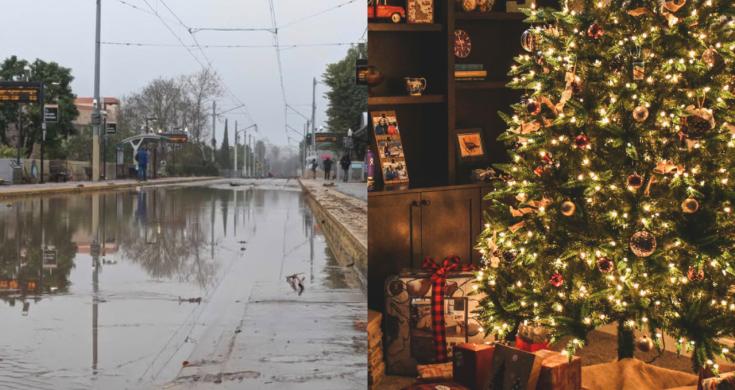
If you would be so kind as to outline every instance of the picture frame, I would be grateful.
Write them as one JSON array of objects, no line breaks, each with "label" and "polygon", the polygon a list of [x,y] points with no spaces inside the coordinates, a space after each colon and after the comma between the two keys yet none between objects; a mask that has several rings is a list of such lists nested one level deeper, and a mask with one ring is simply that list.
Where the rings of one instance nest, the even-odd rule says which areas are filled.
[{"label": "picture frame", "polygon": [[410,24],[429,24],[434,23],[434,0],[407,0],[407,22]]},{"label": "picture frame", "polygon": [[374,111],[369,114],[373,128],[374,139],[375,141],[376,154],[380,162],[380,172],[385,189],[402,188],[407,187],[409,180],[408,172],[397,116],[395,111]]},{"label": "picture frame", "polygon": [[461,162],[476,162],[485,160],[487,156],[487,152],[484,141],[482,129],[477,128],[475,129],[467,129],[457,130],[457,140],[458,156]]}]

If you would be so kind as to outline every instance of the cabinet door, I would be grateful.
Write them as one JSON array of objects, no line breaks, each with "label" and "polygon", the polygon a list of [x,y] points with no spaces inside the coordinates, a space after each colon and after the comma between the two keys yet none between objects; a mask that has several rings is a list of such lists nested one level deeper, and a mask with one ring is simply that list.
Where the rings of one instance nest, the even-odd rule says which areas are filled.
[{"label": "cabinet door", "polygon": [[465,264],[471,263],[479,264],[480,256],[474,249],[476,239],[480,232],[481,219],[480,188],[465,189],[431,191],[421,192],[421,246],[420,255],[421,259],[428,256],[438,260],[448,256],[455,255],[459,256]]},{"label": "cabinet door", "polygon": [[420,234],[420,209],[419,205],[420,195],[415,193],[369,196],[368,205],[368,295],[369,306],[374,309],[380,308],[384,305],[383,286],[385,280],[388,276],[398,274],[402,269],[411,268],[415,250],[419,249],[412,239]]}]

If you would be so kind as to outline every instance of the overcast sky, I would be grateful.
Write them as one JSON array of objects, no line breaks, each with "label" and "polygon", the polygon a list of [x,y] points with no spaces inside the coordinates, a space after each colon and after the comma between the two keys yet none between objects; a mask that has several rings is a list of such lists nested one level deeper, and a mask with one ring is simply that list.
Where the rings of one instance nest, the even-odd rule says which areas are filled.
[{"label": "overcast sky", "polygon": [[[78,96],[93,96],[94,63],[95,0],[0,0],[3,12],[0,28],[0,59],[13,55],[30,60],[37,58],[57,62],[72,69],[75,78],[73,89]],[[232,92],[245,104],[260,129],[260,135],[277,144],[287,144],[284,122],[283,107],[275,48],[207,48],[205,52]],[[366,20],[364,0],[273,0],[278,25],[280,45],[358,42],[365,37]],[[102,49],[101,95],[122,97],[140,89],[152,79],[192,73],[202,68],[183,47],[132,47],[104,45]],[[163,0],[188,27],[271,28],[269,0]],[[178,41],[150,9],[145,0],[102,0],[102,41],[166,44],[179,45]],[[320,78],[326,64],[337,61],[346,53],[348,46],[286,48],[282,52],[283,74],[288,103],[309,117],[312,92],[312,77]],[[268,32],[212,32],[203,31],[195,34],[201,45],[273,45],[273,35]],[[192,37],[159,0],[146,0],[186,44],[194,45]],[[326,101],[322,98],[326,86],[319,84],[317,88],[317,126],[324,124]],[[237,119],[241,128],[251,123],[240,110],[229,115],[231,127]],[[303,128],[304,119],[295,114],[289,114],[289,124],[299,130]],[[236,106],[234,99],[225,97],[217,105],[224,109]],[[284,25],[340,5],[344,5],[315,17],[298,22],[290,26]],[[218,124],[217,135],[218,144],[222,141],[223,124]],[[289,131],[294,146],[298,136]],[[191,50],[204,62],[198,49]],[[230,144],[235,140],[230,127]]]}]

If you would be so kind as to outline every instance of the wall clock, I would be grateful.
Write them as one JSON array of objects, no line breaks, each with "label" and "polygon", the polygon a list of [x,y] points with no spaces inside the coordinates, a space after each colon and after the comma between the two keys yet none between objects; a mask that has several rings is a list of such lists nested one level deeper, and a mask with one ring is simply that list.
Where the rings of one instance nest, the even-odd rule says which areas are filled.
[{"label": "wall clock", "polygon": [[458,58],[467,58],[471,51],[471,40],[469,34],[465,31],[460,29],[456,29],[454,33],[454,55]]}]

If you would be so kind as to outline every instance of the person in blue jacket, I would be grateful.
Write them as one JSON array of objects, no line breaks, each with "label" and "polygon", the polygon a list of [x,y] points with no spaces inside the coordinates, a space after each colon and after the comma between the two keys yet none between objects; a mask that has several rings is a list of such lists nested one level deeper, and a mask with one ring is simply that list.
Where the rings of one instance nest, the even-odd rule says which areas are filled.
[{"label": "person in blue jacket", "polygon": [[147,181],[147,175],[148,153],[145,147],[141,147],[138,151],[135,157],[138,165],[138,180],[143,181]]}]

